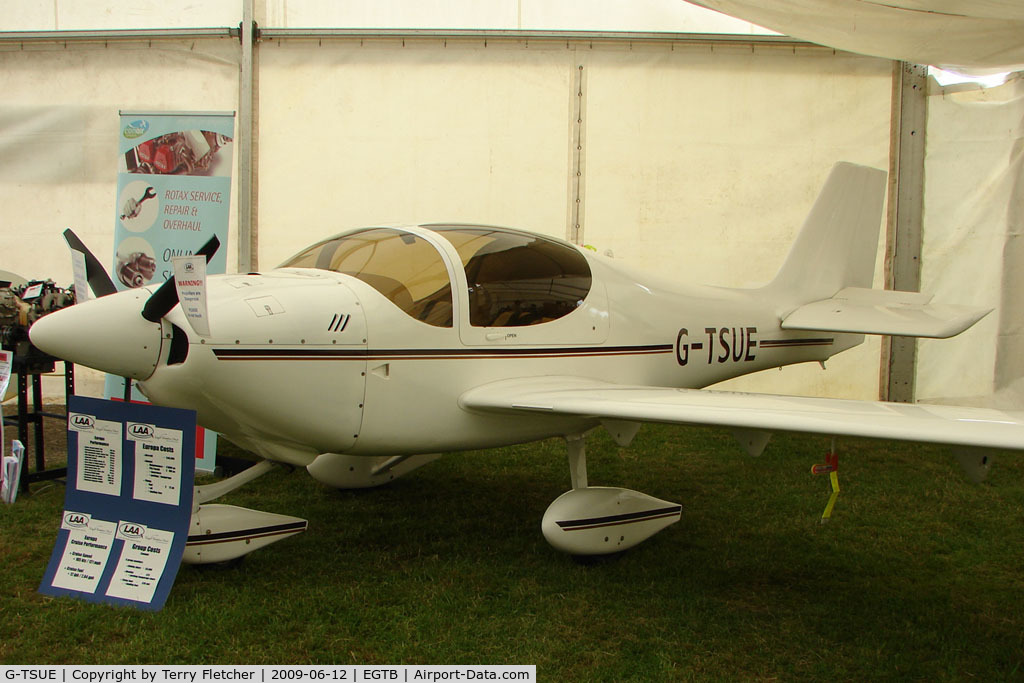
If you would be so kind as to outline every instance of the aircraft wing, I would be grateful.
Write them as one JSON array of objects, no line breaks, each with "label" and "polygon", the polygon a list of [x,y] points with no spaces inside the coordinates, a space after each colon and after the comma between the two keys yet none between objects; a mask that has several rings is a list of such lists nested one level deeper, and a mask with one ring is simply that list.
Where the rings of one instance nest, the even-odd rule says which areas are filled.
[{"label": "aircraft wing", "polygon": [[1024,450],[1024,413],[1012,413],[996,410],[937,405],[892,403],[688,389],[620,385],[584,378],[550,376],[500,381],[472,389],[461,396],[460,405],[470,410],[528,415],[569,415],[609,420],[722,426],[745,431],[791,431],[836,436],[846,435],[873,438],[917,441],[977,449]]}]

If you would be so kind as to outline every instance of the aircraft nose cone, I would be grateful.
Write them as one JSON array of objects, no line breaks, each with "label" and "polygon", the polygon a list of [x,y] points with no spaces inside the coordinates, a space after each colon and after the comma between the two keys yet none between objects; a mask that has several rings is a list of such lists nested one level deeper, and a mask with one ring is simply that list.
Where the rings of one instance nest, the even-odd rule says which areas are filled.
[{"label": "aircraft nose cone", "polygon": [[152,375],[158,360],[161,342],[161,325],[142,319],[141,310],[150,293],[146,290],[132,290],[114,294],[59,310],[40,319],[31,326],[29,333],[31,342],[42,351],[58,358],[102,371],[139,380],[145,379]]}]

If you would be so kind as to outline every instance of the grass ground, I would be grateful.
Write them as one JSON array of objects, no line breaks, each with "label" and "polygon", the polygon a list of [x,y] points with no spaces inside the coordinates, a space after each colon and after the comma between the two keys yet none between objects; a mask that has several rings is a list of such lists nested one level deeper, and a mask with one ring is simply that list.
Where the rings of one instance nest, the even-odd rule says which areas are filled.
[{"label": "grass ground", "polygon": [[182,567],[164,610],[155,614],[41,596],[36,591],[50,553],[63,503],[63,486],[43,486],[0,512],[0,663],[179,663],[536,664],[540,680],[851,679],[1003,680],[1024,677],[1024,461],[1003,456],[984,485],[971,485],[946,453],[918,445],[854,440],[841,441],[840,479],[843,489],[831,524],[817,522],[827,500],[827,479],[809,474],[828,446],[825,439],[777,435],[763,456],[751,460],[722,431],[646,426],[628,450],[597,432],[588,445],[591,484],[624,486],[683,504],[682,521],[629,552],[584,565],[549,549],[538,528],[545,507],[569,486],[563,443],[553,441],[492,451],[453,454],[382,489],[352,492],[327,489],[301,471],[276,471],[220,501],[308,518],[310,530],[252,555],[236,567]]}]

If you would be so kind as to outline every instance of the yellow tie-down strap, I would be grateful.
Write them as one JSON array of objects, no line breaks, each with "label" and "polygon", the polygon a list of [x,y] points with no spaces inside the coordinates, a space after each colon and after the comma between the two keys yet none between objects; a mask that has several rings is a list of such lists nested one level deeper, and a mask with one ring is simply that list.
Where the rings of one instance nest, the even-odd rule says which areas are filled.
[{"label": "yellow tie-down strap", "polygon": [[821,518],[821,523],[825,523],[829,521],[836,501],[838,497],[840,490],[838,479],[838,455],[833,442],[833,446],[830,451],[826,456],[826,464],[812,466],[812,474],[818,475],[828,473],[831,487],[831,493],[827,504]]}]

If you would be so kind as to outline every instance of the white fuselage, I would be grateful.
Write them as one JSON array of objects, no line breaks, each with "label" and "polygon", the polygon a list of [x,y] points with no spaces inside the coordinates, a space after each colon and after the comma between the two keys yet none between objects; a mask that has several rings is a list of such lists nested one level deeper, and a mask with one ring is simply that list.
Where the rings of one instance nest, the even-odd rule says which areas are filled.
[{"label": "white fuselage", "polygon": [[[809,360],[822,360],[861,341],[859,336],[781,331],[779,310],[755,291],[706,288],[674,289],[641,280],[609,260],[581,250],[591,269],[594,284],[582,304],[570,314],[550,322],[520,327],[475,327],[470,324],[467,277],[451,245],[429,230],[410,228],[433,242],[444,258],[452,281],[454,312],[452,327],[436,327],[414,320],[367,283],[345,274],[315,269],[279,269],[265,274],[213,276],[207,285],[212,336],[200,339],[177,308],[164,319],[164,341],[156,371],[139,385],[154,403],[197,410],[199,422],[265,457],[304,466],[321,453],[382,456],[427,453],[491,447],[581,432],[595,425],[597,420],[561,417],[514,420],[466,411],[456,399],[468,390],[494,381],[535,376],[576,376],[623,384],[696,388],[758,370]],[[169,364],[171,324],[189,339],[185,362]]]}]

